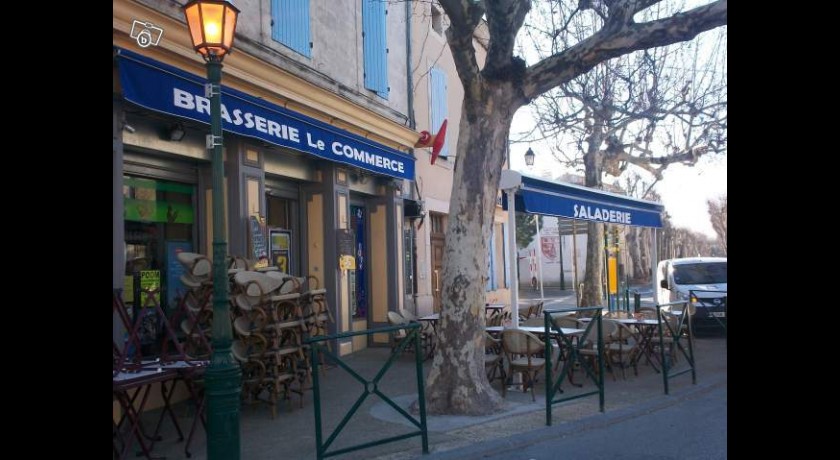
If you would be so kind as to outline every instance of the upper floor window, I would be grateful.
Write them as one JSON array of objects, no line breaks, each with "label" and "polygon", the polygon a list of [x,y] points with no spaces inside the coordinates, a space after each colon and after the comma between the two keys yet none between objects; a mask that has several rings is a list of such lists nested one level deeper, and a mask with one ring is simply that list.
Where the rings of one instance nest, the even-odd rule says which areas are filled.
[{"label": "upper floor window", "polygon": [[364,68],[364,83],[366,88],[376,92],[379,96],[387,99],[389,91],[388,83],[387,62],[388,50],[386,36],[386,17],[387,13],[386,2],[382,0],[362,0],[362,5]]},{"label": "upper floor window", "polygon": [[[448,118],[447,95],[447,80],[446,75],[443,70],[437,67],[431,67],[430,72],[430,132],[437,133],[444,120]],[[440,158],[445,160],[449,158],[448,138],[444,144],[439,155]]]},{"label": "upper floor window", "polygon": [[435,32],[443,36],[443,15],[439,9],[433,5],[431,7],[431,11],[432,27]]},{"label": "upper floor window", "polygon": [[271,0],[271,22],[272,38],[295,51],[307,57],[311,57],[310,24],[310,0]]}]

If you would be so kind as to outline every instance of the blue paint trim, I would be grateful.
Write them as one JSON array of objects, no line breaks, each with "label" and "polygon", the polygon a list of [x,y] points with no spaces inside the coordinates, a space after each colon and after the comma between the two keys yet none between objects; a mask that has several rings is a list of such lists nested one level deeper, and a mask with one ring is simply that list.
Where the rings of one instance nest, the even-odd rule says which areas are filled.
[{"label": "blue paint trim", "polygon": [[[262,140],[277,145],[313,155],[327,160],[345,164],[372,172],[396,178],[413,180],[415,175],[414,158],[407,154],[328,124],[231,88],[222,86],[223,127],[225,131]],[[209,103],[202,109],[206,79],[130,51],[118,48],[120,81],[124,98],[128,101],[148,109],[209,124]]]},{"label": "blue paint trim", "polygon": [[[643,227],[661,228],[664,204],[637,199],[589,188],[539,179],[523,175],[521,188],[516,191],[516,211],[583,220]],[[503,194],[503,209],[507,209],[507,194]]]}]

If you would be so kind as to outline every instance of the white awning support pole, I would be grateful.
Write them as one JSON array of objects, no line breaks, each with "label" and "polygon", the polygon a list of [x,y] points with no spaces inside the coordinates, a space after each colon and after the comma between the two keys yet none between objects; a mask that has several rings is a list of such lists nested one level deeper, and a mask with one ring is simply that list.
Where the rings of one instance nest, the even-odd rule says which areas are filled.
[{"label": "white awning support pole", "polygon": [[537,248],[538,267],[538,271],[540,291],[540,299],[544,304],[544,294],[543,279],[542,264],[543,264],[541,255],[542,251],[542,245],[540,229],[539,220],[539,215],[534,215],[534,219],[536,226]]},{"label": "white awning support pole", "polygon": [[510,230],[508,233],[508,243],[510,262],[509,267],[511,284],[510,288],[511,296],[511,307],[512,326],[519,329],[519,318],[518,314],[519,302],[519,294],[518,289],[519,285],[518,268],[519,262],[516,244],[515,201],[515,192],[520,187],[521,181],[521,174],[515,171],[509,170],[503,170],[500,179],[499,188],[503,190],[506,195],[508,207],[508,225]]}]

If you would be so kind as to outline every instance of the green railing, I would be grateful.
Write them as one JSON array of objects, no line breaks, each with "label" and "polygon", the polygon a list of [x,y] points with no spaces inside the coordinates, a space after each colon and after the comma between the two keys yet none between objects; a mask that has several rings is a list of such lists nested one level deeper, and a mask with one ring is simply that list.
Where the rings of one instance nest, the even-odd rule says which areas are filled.
[{"label": "green railing", "polygon": [[[696,384],[696,370],[693,349],[693,340],[691,324],[691,316],[688,306],[688,301],[683,300],[656,305],[659,339],[659,344],[665,395],[669,394],[669,380],[680,375],[691,372],[692,378],[692,384]],[[669,332],[673,342],[671,346],[682,354],[685,358],[689,367],[672,373],[671,370],[672,364],[670,357],[666,357],[663,326]],[[681,313],[678,317],[677,325],[674,327],[668,322],[663,322],[662,313],[661,309],[666,306],[669,310],[674,305],[682,305]],[[687,352],[682,343],[683,338],[688,344]],[[685,335],[682,334],[685,329]]]},{"label": "green railing", "polygon": [[[595,395],[599,396],[599,411],[604,413],[604,375],[602,321],[602,307],[586,307],[552,310],[544,310],[544,336],[546,355],[545,373],[546,377],[546,425],[551,426],[552,422],[552,405],[561,402]],[[581,343],[572,336],[568,336],[555,326],[551,319],[554,314],[573,312],[586,312],[591,311],[595,313],[581,337],[588,337],[592,328],[597,327],[597,360],[598,372],[596,376],[594,370],[579,354]],[[564,392],[560,387],[563,380],[568,375],[575,363],[578,363],[588,377],[596,384],[597,390],[555,399],[555,395]],[[565,351],[565,358],[563,366],[556,379],[552,379],[551,334],[552,330],[556,332],[560,349],[560,358]]]},{"label": "green railing", "polygon": [[[323,336],[310,337],[303,342],[310,346],[311,362],[317,365],[319,353],[330,358],[364,386],[363,392],[327,439],[323,442],[322,429],[321,398],[318,370],[314,369],[312,373],[315,417],[317,460],[324,458],[418,436],[422,437],[422,453],[428,454],[428,442],[422,361],[419,330],[420,324],[412,323],[403,325]],[[418,428],[420,430],[354,445],[332,451],[327,450],[362,404],[370,394],[375,394]],[[367,380],[344,362],[341,358],[328,349],[322,342],[363,335],[369,335],[379,333],[390,333],[405,329],[407,335],[392,352],[388,359],[372,380]],[[401,408],[390,398],[380,391],[379,383],[395,361],[406,348],[411,343],[414,347],[419,412],[420,420],[416,420],[413,416]]]}]

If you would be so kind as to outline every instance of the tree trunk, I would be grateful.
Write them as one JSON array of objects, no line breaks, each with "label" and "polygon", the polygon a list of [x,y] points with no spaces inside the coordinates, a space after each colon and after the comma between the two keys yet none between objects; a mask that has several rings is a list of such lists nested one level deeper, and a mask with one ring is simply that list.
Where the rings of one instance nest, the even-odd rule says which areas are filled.
[{"label": "tree trunk", "polygon": [[629,227],[626,234],[627,242],[627,249],[629,253],[632,269],[630,275],[631,279],[635,282],[643,281],[646,277],[647,269],[642,263],[641,250],[641,246],[643,243],[641,240],[641,229],[637,227]]},{"label": "tree trunk", "polygon": [[512,99],[514,92],[509,84],[485,82],[476,98],[470,98],[468,91],[463,102],[457,151],[458,156],[454,173],[443,262],[442,307],[438,331],[438,344],[426,386],[427,414],[485,415],[500,411],[504,401],[488,382],[484,365],[485,289],[488,271],[488,243],[491,233],[501,170],[506,158],[508,133],[513,114],[520,104]]},{"label": "tree trunk", "polygon": [[638,228],[638,239],[642,271],[643,275],[642,280],[646,283],[651,282],[652,269],[651,266],[652,260],[651,258],[652,250],[651,231],[653,230],[646,228]]},{"label": "tree trunk", "polygon": [[587,251],[584,278],[584,286],[581,307],[603,306],[603,284],[604,244],[604,224],[593,222],[587,222]]},{"label": "tree trunk", "polygon": [[[587,222],[587,250],[584,279],[584,288],[580,307],[602,306],[604,290],[602,285],[604,258],[604,224],[592,222]],[[601,123],[596,123],[593,133],[588,139],[589,150],[584,157],[584,164],[585,186],[596,189],[602,189],[602,155],[599,148],[602,141],[601,128]]]}]

